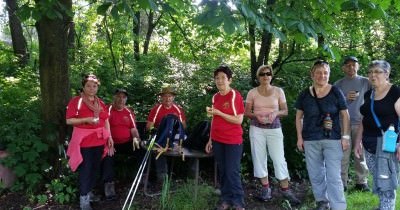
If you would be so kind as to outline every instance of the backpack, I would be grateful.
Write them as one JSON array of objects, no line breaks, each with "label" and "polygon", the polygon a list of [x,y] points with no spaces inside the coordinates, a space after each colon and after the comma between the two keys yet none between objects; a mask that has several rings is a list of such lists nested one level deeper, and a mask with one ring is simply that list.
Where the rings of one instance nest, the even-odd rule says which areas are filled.
[{"label": "backpack", "polygon": [[210,136],[210,129],[211,125],[209,121],[201,121],[195,126],[193,130],[188,137],[184,144],[185,147],[192,150],[204,151],[206,145],[209,140]]},{"label": "backpack", "polygon": [[169,114],[162,118],[160,125],[158,127],[156,135],[155,144],[159,153],[156,158],[157,159],[162,153],[167,151],[173,149],[175,145],[174,143],[178,142],[179,146],[182,146],[182,142],[185,140],[185,132],[183,126],[183,125],[177,116],[172,114]]}]

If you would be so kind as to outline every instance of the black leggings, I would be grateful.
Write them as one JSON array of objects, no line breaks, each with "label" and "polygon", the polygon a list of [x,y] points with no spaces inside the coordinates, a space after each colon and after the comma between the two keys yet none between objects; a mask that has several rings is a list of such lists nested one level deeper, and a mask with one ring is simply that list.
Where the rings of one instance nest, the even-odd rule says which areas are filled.
[{"label": "black leggings", "polygon": [[93,147],[81,148],[81,152],[83,159],[83,160],[78,169],[79,171],[79,187],[80,195],[86,195],[95,187],[97,175],[99,174],[99,170],[101,162],[102,155],[104,150],[104,146],[95,146],[97,147]]}]

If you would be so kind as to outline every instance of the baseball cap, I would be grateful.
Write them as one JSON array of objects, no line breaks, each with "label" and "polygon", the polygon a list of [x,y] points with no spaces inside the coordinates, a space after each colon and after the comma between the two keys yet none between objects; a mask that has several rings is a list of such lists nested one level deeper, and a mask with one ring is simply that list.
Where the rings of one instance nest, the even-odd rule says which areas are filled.
[{"label": "baseball cap", "polygon": [[347,56],[344,60],[343,64],[346,64],[350,61],[357,62],[358,64],[358,59],[354,56]]},{"label": "baseball cap", "polygon": [[125,97],[128,97],[128,94],[126,90],[121,88],[120,88],[116,89],[116,90],[114,94],[115,95],[119,93],[123,93],[127,96]]}]

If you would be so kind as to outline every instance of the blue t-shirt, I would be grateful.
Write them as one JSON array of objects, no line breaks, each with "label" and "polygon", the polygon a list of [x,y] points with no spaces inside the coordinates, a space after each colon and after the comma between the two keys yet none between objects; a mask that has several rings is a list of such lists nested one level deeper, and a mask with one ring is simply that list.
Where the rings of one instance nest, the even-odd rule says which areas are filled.
[{"label": "blue t-shirt", "polygon": [[[321,98],[317,98],[323,113],[320,112],[315,98],[311,94],[308,88],[301,92],[295,104],[296,108],[303,111],[303,123],[302,136],[304,141],[319,140],[325,139],[340,140],[341,138],[341,130],[339,116],[341,110],[346,110],[347,108],[345,98],[342,93],[337,87],[333,86],[332,87],[328,94]],[[332,129],[330,137],[328,139],[324,134],[324,130],[321,121],[328,112],[332,120]]]}]

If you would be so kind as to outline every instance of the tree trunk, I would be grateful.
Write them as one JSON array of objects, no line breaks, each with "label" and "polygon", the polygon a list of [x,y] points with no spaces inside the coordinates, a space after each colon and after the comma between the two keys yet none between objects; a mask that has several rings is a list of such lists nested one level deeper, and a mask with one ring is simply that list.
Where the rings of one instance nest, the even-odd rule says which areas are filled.
[{"label": "tree trunk", "polygon": [[145,41],[143,47],[143,53],[145,56],[148,52],[148,50],[152,33],[153,33],[155,26],[153,19],[154,17],[154,12],[152,11],[151,10],[148,16],[148,29],[147,29]]},{"label": "tree trunk", "polygon": [[[44,16],[36,23],[36,28],[38,33],[39,45],[39,69],[40,79],[41,103],[43,123],[42,130],[42,137],[49,146],[50,149],[48,158],[54,167],[54,172],[58,173],[60,168],[60,164],[57,157],[59,153],[59,148],[65,142],[66,138],[65,108],[70,97],[68,53],[68,27],[72,18],[61,12],[65,20],[56,19],[52,20]],[[72,8],[72,0],[61,0],[59,1],[67,10]],[[56,8],[53,10],[61,11]]]},{"label": "tree trunk", "polygon": [[106,34],[107,41],[108,45],[110,51],[113,64],[114,67],[115,77],[117,80],[119,76],[118,73],[118,69],[116,57],[113,48],[113,38],[111,37],[111,33],[110,33],[107,21],[107,17],[104,17],[104,26]]},{"label": "tree trunk", "polygon": [[136,23],[134,19],[133,25],[134,24],[133,32],[134,36],[134,57],[137,62],[140,58],[140,44],[139,40],[140,34],[140,26],[141,28],[140,21],[140,11],[138,11],[134,13],[136,17],[137,21]]},{"label": "tree trunk", "polygon": [[29,54],[27,48],[27,42],[23,34],[23,31],[21,23],[19,19],[16,14],[17,6],[16,0],[6,0],[7,10],[8,11],[9,23],[14,54],[16,55],[18,59],[18,63],[23,67],[27,65],[29,58]]},{"label": "tree trunk", "polygon": [[258,67],[257,66],[256,52],[255,51],[256,46],[255,39],[256,39],[255,34],[255,25],[253,24],[249,24],[249,30],[250,52],[251,70],[252,86],[255,86],[256,84],[256,72]]},{"label": "tree trunk", "polygon": [[[256,28],[254,24],[249,24],[249,28],[250,50],[251,71],[252,85],[253,86],[257,86],[257,78],[256,74],[257,70],[261,65],[269,63],[268,62],[268,58],[270,53],[272,42],[273,35],[269,32],[264,29],[262,30],[261,39],[261,44],[258,56],[257,58],[256,53],[256,49],[255,51],[256,43]],[[266,4],[269,6],[273,5],[275,2],[275,0],[267,0]]]}]

